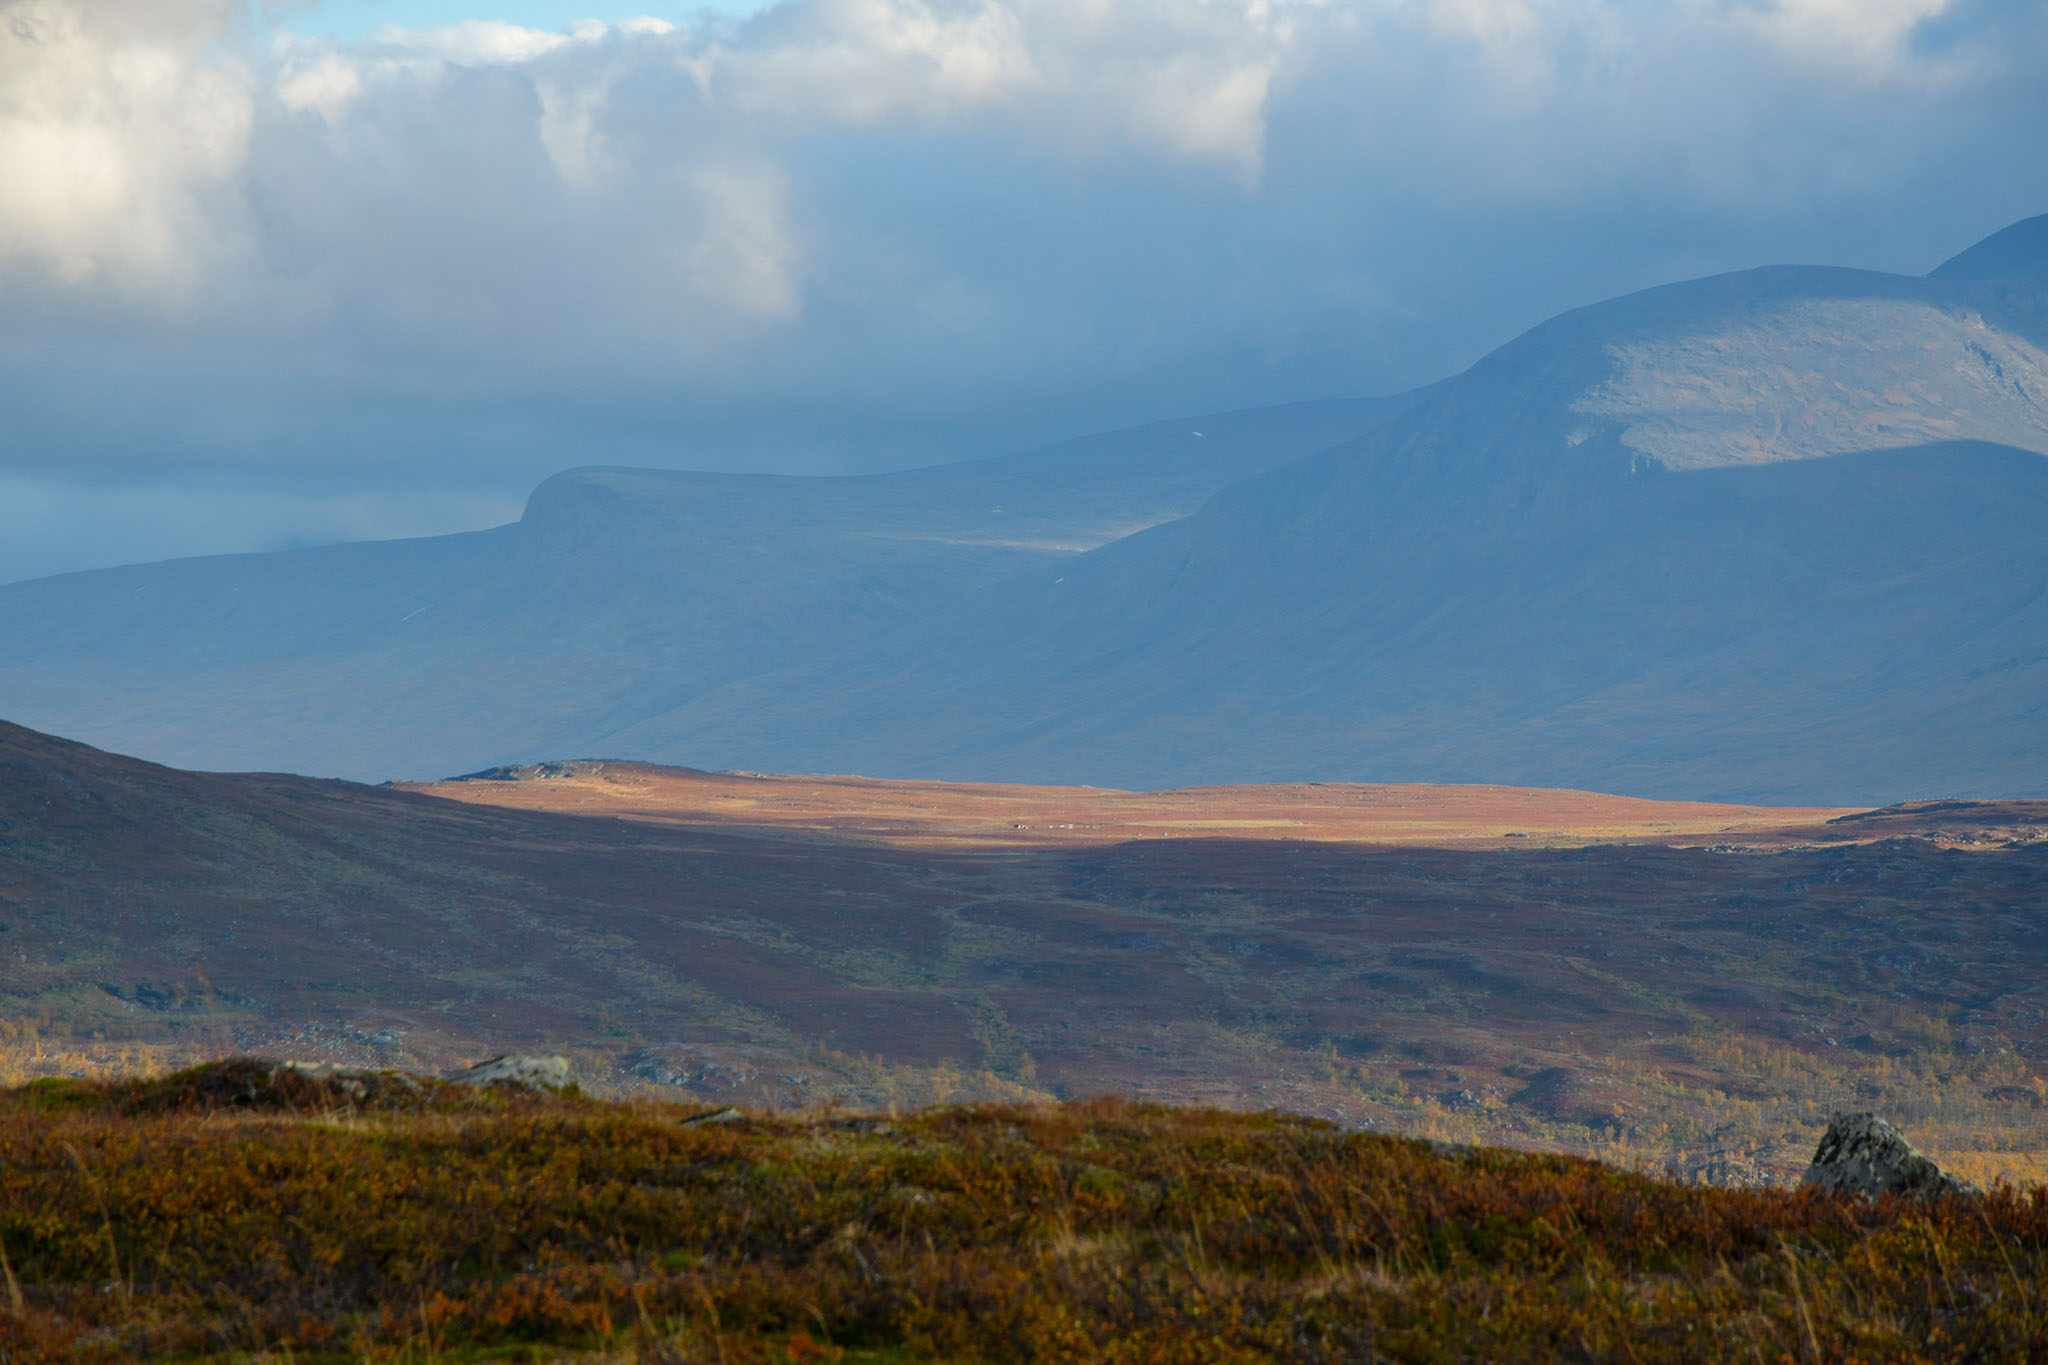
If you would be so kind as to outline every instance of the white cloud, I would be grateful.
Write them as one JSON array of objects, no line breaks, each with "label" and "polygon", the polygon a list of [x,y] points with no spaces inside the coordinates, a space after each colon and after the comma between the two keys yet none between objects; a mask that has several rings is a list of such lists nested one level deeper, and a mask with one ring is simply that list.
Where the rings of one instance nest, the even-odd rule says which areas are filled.
[{"label": "white cloud", "polygon": [[1908,39],[1917,27],[1955,7],[1956,0],[1748,0],[1733,9],[1734,19],[1763,35],[1771,43],[1818,66],[1858,69],[1874,73],[1894,73],[1904,64]]},{"label": "white cloud", "polygon": [[1044,86],[1016,11],[1008,5],[994,2],[968,6],[935,5],[921,0],[819,0],[780,7],[758,23],[771,35],[768,42],[716,48],[699,59],[693,70],[721,99],[748,113],[775,119],[821,120],[860,127],[898,121],[936,122],[1013,100]]},{"label": "white cloud", "polygon": [[549,81],[536,86],[541,106],[540,139],[555,167],[567,182],[585,187],[596,177],[606,158],[605,142],[597,127],[610,89],[607,81],[557,83]]},{"label": "white cloud", "polygon": [[794,0],[756,19],[738,42],[702,44],[676,58],[714,105],[767,127],[916,128],[949,131],[999,127],[1002,138],[1086,158],[1132,150],[1215,167],[1249,183],[1260,167],[1265,103],[1274,75],[1292,43],[1294,4],[1079,0]]},{"label": "white cloud", "polygon": [[1214,163],[1234,168],[1247,186],[1256,182],[1263,166],[1265,133],[1264,112],[1275,72],[1273,63],[1222,64],[1181,58],[1148,73],[1142,81],[1134,82],[1129,97],[1129,115],[1136,134],[1189,161]]},{"label": "white cloud", "polygon": [[9,418],[0,475],[48,466],[487,470],[499,488],[578,460],[815,467],[987,453],[1096,422],[1425,381],[1562,307],[1636,284],[1789,256],[1924,268],[1977,234],[2048,205],[2048,169],[2034,144],[2048,114],[2048,10],[1988,0],[787,0],[743,21],[590,20],[560,33],[485,20],[346,43],[265,33],[237,0],[0,0],[0,408]]},{"label": "white cloud", "polygon": [[363,93],[364,85],[360,71],[354,63],[339,53],[328,51],[319,54],[303,64],[288,62],[280,72],[276,82],[276,92],[283,106],[294,112],[316,112],[331,121],[339,117]]},{"label": "white cloud", "polygon": [[754,167],[703,167],[683,175],[692,220],[686,238],[667,252],[683,285],[694,300],[760,322],[784,321],[796,318],[801,306],[800,280],[803,258],[788,217],[788,188],[781,176]]},{"label": "white cloud", "polygon": [[384,25],[374,37],[377,44],[456,63],[480,65],[530,62],[578,41],[591,41],[602,36],[605,25],[573,35],[533,29],[502,21],[470,20],[456,24],[425,30],[412,30],[393,24]]},{"label": "white cloud", "polygon": [[[501,157],[515,138],[527,137],[569,193],[592,193],[607,177],[702,184],[780,184],[779,208],[726,215],[785,223],[813,191],[790,157],[820,135],[970,140],[999,162],[1026,155],[1117,178],[1148,163],[1213,174],[1242,191],[1257,191],[1270,159],[1272,111],[1330,98],[1330,154],[1365,158],[1341,173],[1413,181],[1436,176],[1443,199],[1566,198],[1679,157],[1696,170],[1743,177],[1739,160],[1774,139],[1762,121],[1800,72],[1956,70],[1915,54],[1911,35],[1962,0],[1702,0],[1593,6],[1546,0],[787,0],[746,23],[689,32],[652,16],[551,32],[483,18],[425,31],[389,26],[361,45],[296,40],[264,53],[231,43],[232,0],[0,0],[0,282],[32,269],[73,287],[107,280],[129,290],[242,287],[266,243],[247,240],[245,158],[266,88],[282,111],[337,124],[346,112],[363,112],[382,144],[357,164],[408,159],[390,140],[484,137]],[[799,266],[791,232],[763,230],[745,280],[721,293],[754,300],[749,316],[784,316]],[[528,87],[527,105],[498,98],[492,130],[443,124],[461,71],[515,73]],[[628,78],[645,87],[663,71],[685,71],[696,94],[620,112],[613,94]],[[672,258],[676,236],[653,221],[635,235]],[[420,184],[421,212],[432,218],[440,186]],[[330,147],[345,162],[366,147]]]},{"label": "white cloud", "polygon": [[1523,43],[1541,34],[1545,25],[1527,0],[1431,0],[1426,9],[1431,22],[1445,31],[1462,35],[1489,46],[1503,46]]},{"label": "white cloud", "polygon": [[209,220],[205,191],[228,180],[241,164],[253,117],[245,71],[205,50],[227,18],[223,4],[88,5],[78,0],[18,0],[0,7],[0,282],[28,265],[74,285],[102,279],[131,294],[174,293],[191,284],[218,226]]}]

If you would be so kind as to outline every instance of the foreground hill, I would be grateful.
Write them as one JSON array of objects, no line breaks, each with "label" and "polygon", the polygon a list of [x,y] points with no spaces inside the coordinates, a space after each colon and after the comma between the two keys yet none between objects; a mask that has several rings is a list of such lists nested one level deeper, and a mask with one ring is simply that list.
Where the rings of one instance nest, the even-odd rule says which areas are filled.
[{"label": "foreground hill", "polygon": [[[1120,1094],[1317,1114],[1345,1125],[1583,1151],[1626,1151],[1760,1179],[1796,1171],[1828,1111],[1848,1100],[1883,1109],[1966,1175],[2045,1172],[2039,1122],[2048,1021],[2048,944],[2036,930],[2048,865],[2048,806],[1914,808],[1773,829],[1752,810],[1721,822],[1578,794],[1492,794],[1462,826],[1453,792],[1393,842],[1356,842],[1359,792],[1193,794],[1204,829],[1106,844],[962,828],[961,815],[1003,797],[754,779],[762,810],[703,814],[740,786],[701,791],[698,812],[629,787],[621,801],[584,805],[593,787],[577,777],[463,783],[470,801],[296,777],[183,774],[6,726],[0,739],[0,1071],[13,1077],[113,1071],[242,1051],[433,1068],[506,1050],[567,1053],[584,1084],[775,1106]],[[1507,840],[1498,814],[1511,804],[1592,812],[1635,842],[1605,845],[1565,828]],[[1058,792],[1017,795],[1019,818],[1079,812]],[[1318,841],[1291,839],[1268,823],[1277,804],[1320,826]],[[812,805],[776,814],[784,794]]]},{"label": "foreground hill", "polygon": [[1098,435],[1029,454],[874,477],[796,478],[621,469],[572,470],[541,485],[517,524],[475,534],[175,561],[0,586],[0,714],[154,758],[201,768],[258,768],[366,778],[429,777],[524,757],[591,751],[598,737],[738,679],[863,648],[875,637],[918,626],[979,588],[1190,512],[1222,485],[1358,434],[1415,401],[1407,396],[1227,413]]},{"label": "foreground hill", "polygon": [[1777,268],[1671,286],[1567,314],[1517,339],[1373,434],[1223,490],[1195,515],[987,589],[942,626],[849,663],[844,657],[721,689],[606,738],[604,750],[697,763],[1145,786],[1308,777],[1586,787],[1698,799],[1874,805],[1929,794],[2041,795],[2048,792],[2048,293],[2048,234],[2033,226],[1923,280],[1844,270]]},{"label": "foreground hill", "polygon": [[0,1354],[17,1361],[263,1358],[658,1361],[1395,1360],[2032,1360],[2048,1350],[2037,1294],[2048,1268],[2048,1202],[2010,1192],[1923,1204],[1681,1187],[1581,1161],[1346,1134],[1304,1119],[1098,1103],[945,1109],[886,1119],[840,1113],[791,1118],[549,1095],[480,1094],[389,1075],[323,1078],[243,1063],[133,1085],[40,1085],[0,1094],[0,1242],[10,1249]]}]

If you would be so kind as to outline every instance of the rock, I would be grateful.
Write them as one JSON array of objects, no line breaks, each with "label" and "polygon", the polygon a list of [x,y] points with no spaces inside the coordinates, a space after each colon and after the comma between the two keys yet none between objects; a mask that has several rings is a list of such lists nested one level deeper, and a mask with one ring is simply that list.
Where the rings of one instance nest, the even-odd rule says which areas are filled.
[{"label": "rock", "polygon": [[1895,1127],[1872,1113],[1835,1113],[1820,1142],[1802,1183],[1834,1192],[1872,1197],[1887,1193],[1923,1198],[1936,1198],[1979,1193],[1974,1185],[1942,1170],[1930,1159],[1916,1151]]},{"label": "rock", "polygon": [[696,1114],[682,1120],[678,1126],[686,1127],[733,1122],[737,1121],[743,1117],[740,1111],[730,1106],[724,1106]]},{"label": "rock", "polygon": [[555,1089],[569,1085],[569,1065],[566,1058],[559,1056],[535,1056],[501,1055],[447,1076],[449,1082],[476,1086],[501,1085],[532,1089]]},{"label": "rock", "polygon": [[757,1073],[746,1054],[751,1050],[742,1048],[706,1048],[690,1045],[643,1049],[630,1059],[627,1069],[631,1075],[656,1085],[683,1087],[708,1097],[738,1090],[757,1079]]},{"label": "rock", "polygon": [[1705,1154],[1684,1165],[1671,1168],[1674,1178],[1684,1183],[1717,1188],[1738,1189],[1770,1189],[1787,1182],[1765,1165],[1746,1153],[1721,1151]]}]

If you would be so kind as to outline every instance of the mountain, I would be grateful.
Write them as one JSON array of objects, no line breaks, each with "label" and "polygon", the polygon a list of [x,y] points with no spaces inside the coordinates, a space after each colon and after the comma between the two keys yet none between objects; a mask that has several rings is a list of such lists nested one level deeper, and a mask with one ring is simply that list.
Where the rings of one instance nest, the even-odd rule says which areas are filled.
[{"label": "mountain", "polygon": [[621,469],[572,470],[539,486],[519,523],[474,534],[176,561],[75,574],[0,587],[0,716],[171,762],[208,769],[263,768],[365,778],[432,777],[506,761],[584,752],[606,735],[723,685],[810,659],[835,657],[939,615],[979,588],[1190,512],[1222,485],[1365,431],[1418,399],[1403,397],[1304,404],[1153,424],[1014,456],[871,477],[803,478]]},{"label": "mountain", "polygon": [[1930,273],[1930,278],[1952,280],[1997,280],[2027,283],[2037,287],[2048,287],[2048,213],[2024,220],[1994,234],[1947,261]]},{"label": "mountain", "polygon": [[2048,258],[2048,237],[2023,223],[1925,279],[1826,268],[1769,268],[1656,289],[1566,314],[1510,343],[1373,433],[1224,489],[1196,514],[988,588],[919,640],[729,686],[605,738],[604,751],[698,763],[1135,786],[1290,779],[1476,781],[1597,788],[1664,797],[1867,804],[1959,792],[2012,795],[2048,792],[2048,293],[2027,272]]},{"label": "mountain", "polygon": [[623,470],[578,470],[541,486],[520,524],[473,536],[129,568],[0,588],[0,714],[196,767],[267,766],[372,777],[427,776],[517,761],[612,755],[700,766],[1144,787],[1282,780],[1483,782],[1591,788],[1670,798],[1876,805],[1917,797],[2048,793],[2048,218],[1999,232],[1922,278],[1822,267],[1772,267],[1656,288],[1558,316],[1432,389],[1379,402],[1266,410],[1136,429],[1023,456],[864,479],[779,479]]}]

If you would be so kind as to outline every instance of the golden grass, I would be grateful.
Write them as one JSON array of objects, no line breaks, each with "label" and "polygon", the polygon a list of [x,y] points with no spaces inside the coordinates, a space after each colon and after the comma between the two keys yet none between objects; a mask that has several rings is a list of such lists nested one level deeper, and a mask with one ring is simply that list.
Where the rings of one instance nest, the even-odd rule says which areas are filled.
[{"label": "golden grass", "polygon": [[899,846],[1016,848],[1100,845],[1157,836],[1297,839],[1382,845],[1560,847],[1633,840],[1685,844],[1731,840],[1769,844],[1870,836],[1821,829],[1848,808],[1791,808],[1657,801],[1577,791],[1478,785],[1386,784],[1273,784],[1136,792],[1094,788],[883,780],[863,777],[714,773],[619,762],[558,765],[517,780],[461,780],[407,785],[409,789],[470,803],[713,827],[868,838]]},{"label": "golden grass", "polygon": [[381,1076],[324,1080],[248,1062],[114,1086],[46,1081],[0,1096],[0,1357],[11,1360],[363,1360],[425,1362],[564,1358],[652,1361],[937,1360],[2031,1360],[2048,1353],[2048,1195],[2012,1192],[1931,1205],[1681,1187],[1592,1162],[1344,1133],[1308,1120],[1095,1101],[1083,1104],[941,1108],[893,1119],[832,1112],[694,1123],[702,1109],[472,1090]]}]

